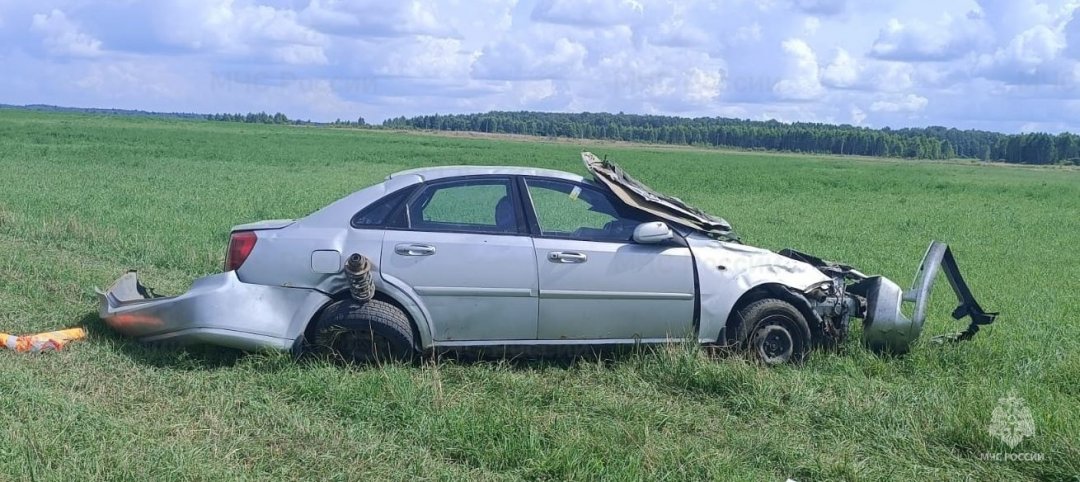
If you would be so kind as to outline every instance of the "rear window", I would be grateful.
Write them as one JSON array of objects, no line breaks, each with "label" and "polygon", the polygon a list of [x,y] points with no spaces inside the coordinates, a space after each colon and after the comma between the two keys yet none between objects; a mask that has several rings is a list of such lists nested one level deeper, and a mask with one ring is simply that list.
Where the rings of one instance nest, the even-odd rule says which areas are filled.
[{"label": "rear window", "polygon": [[352,218],[351,225],[355,228],[366,228],[404,225],[404,223],[394,221],[400,216],[393,216],[398,213],[403,220],[404,210],[397,210],[416,188],[417,184],[394,192],[374,202],[360,211]]}]

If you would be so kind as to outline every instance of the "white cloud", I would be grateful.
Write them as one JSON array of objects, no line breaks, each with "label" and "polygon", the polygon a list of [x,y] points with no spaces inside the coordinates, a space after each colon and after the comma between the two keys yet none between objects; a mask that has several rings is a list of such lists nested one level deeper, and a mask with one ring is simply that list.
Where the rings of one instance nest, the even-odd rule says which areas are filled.
[{"label": "white cloud", "polygon": [[832,62],[822,70],[822,80],[828,85],[841,88],[845,88],[854,87],[860,79],[860,67],[855,59],[844,48],[838,48],[835,56]]},{"label": "white cloud", "polygon": [[834,15],[843,12],[846,6],[846,0],[794,0],[794,3],[797,8],[807,13],[823,15]]},{"label": "white cloud", "polygon": [[822,96],[826,92],[820,81],[816,55],[813,50],[803,39],[790,39],[783,42],[782,46],[787,58],[787,70],[786,77],[775,84],[773,90],[781,99],[798,100],[811,100]]},{"label": "white cloud", "polygon": [[1068,21],[1063,29],[1067,46],[1067,54],[1076,59],[1080,59],[1080,12],[1074,12],[1069,22]]},{"label": "white cloud", "polygon": [[575,86],[580,90],[579,95],[606,96],[605,103],[590,103],[598,107],[589,110],[621,110],[611,102],[618,99],[628,100],[638,105],[669,109],[673,112],[696,111],[707,108],[721,98],[727,87],[727,72],[723,61],[699,52],[692,54],[673,57],[677,51],[662,47],[644,46],[639,49],[615,49],[605,52],[594,65],[587,66],[587,73]]},{"label": "white cloud", "polygon": [[708,71],[692,67],[686,80],[686,99],[695,103],[709,103],[717,99],[724,89],[724,71]]},{"label": "white cloud", "polygon": [[870,107],[870,111],[877,112],[895,113],[899,112],[914,113],[924,110],[927,106],[929,102],[927,98],[912,94],[873,102]]},{"label": "white cloud", "polygon": [[164,0],[159,3],[152,22],[159,38],[163,43],[192,51],[219,54],[228,56],[267,59],[287,64],[324,64],[328,62],[325,50],[331,40],[327,36],[300,23],[297,12],[263,5],[238,4],[231,0]]},{"label": "white cloud", "polygon": [[72,22],[60,9],[54,9],[47,14],[33,14],[31,27],[33,31],[41,35],[43,43],[47,51],[55,55],[85,57],[94,57],[101,54],[101,42],[95,38],[80,31],[79,26]]},{"label": "white cloud", "polygon": [[[837,89],[849,89],[873,92],[901,92],[910,90],[915,84],[917,69],[912,63],[889,61],[883,61],[871,58],[856,58],[843,48],[838,48],[832,61],[821,69],[821,77],[823,85]],[[942,72],[940,68],[930,68],[929,73],[934,74]]]},{"label": "white cloud", "polygon": [[874,62],[869,64],[867,69],[866,80],[861,86],[866,90],[870,90],[884,92],[895,92],[908,90],[916,85],[913,77],[915,74],[915,67],[907,63],[885,62]]},{"label": "white cloud", "polygon": [[554,81],[549,79],[538,81],[521,83],[523,87],[519,99],[520,106],[528,106],[540,101],[551,98],[557,94],[557,88]]},{"label": "white cloud", "polygon": [[[980,0],[977,10],[981,18],[991,25],[998,38],[1005,40],[1010,39],[1019,33],[1035,25],[1048,24],[1054,22],[1059,14],[1069,12],[1076,7],[1069,2],[1038,0]],[[1051,3],[1060,4],[1065,4],[1063,10],[1059,12],[1052,7]]]},{"label": "white cloud", "polygon": [[158,97],[182,98],[186,94],[191,94],[190,89],[185,84],[185,79],[171,71],[168,66],[156,61],[115,61],[113,62],[101,62],[88,65],[83,73],[74,80],[73,84],[81,90],[91,91],[103,96],[117,98],[140,95]]},{"label": "white cloud", "polygon": [[895,18],[890,19],[880,32],[871,49],[872,55],[881,59],[912,61],[941,61],[959,58],[968,53],[980,39],[982,26],[979,20],[966,16],[956,17],[946,13],[937,22],[925,22],[917,19],[905,22]]},{"label": "white cloud", "polygon": [[[1074,73],[1077,64],[1072,54],[1078,46],[1072,42],[1080,42],[1080,38],[1076,38],[1077,13],[1067,10],[1053,12],[1045,5],[1040,4],[1025,16],[1019,16],[1021,20],[1010,24],[1012,36],[1001,36],[998,46],[993,50],[980,54],[976,66],[976,72],[983,77],[1004,82],[1011,85],[1052,86],[1059,88],[1073,88],[1080,86]],[[1027,0],[1017,0],[1022,3]]]},{"label": "white cloud", "polygon": [[1039,25],[1025,31],[1016,37],[1003,49],[998,52],[1005,59],[1025,65],[1036,65],[1056,59],[1060,52],[1066,47],[1065,39],[1061,32],[1053,30],[1045,25]]},{"label": "white cloud", "polygon": [[539,0],[532,12],[532,19],[541,22],[589,27],[606,26],[634,23],[643,18],[645,8],[643,4],[635,0]]},{"label": "white cloud", "polygon": [[1074,13],[1078,0],[981,0],[886,2],[851,2],[840,0],[403,0],[181,0],[88,2],[81,0],[0,1],[0,60],[13,75],[0,77],[5,103],[54,103],[186,111],[265,110],[324,120],[362,116],[373,121],[396,115],[505,109],[614,111],[838,122],[897,127],[929,123],[963,127],[1015,130],[1024,125],[1080,127],[1080,108],[1061,108],[1080,96],[1080,14]]},{"label": "white cloud", "polygon": [[322,47],[310,45],[292,44],[274,48],[271,53],[274,59],[283,63],[296,65],[315,64],[321,65],[328,63],[327,57]]},{"label": "white cloud", "polygon": [[581,74],[584,69],[583,63],[588,51],[584,45],[567,38],[559,38],[549,44],[543,43],[528,39],[514,40],[508,39],[485,48],[479,57],[474,70],[478,78],[507,80],[520,79],[542,79],[574,77]]},{"label": "white cloud", "polygon": [[856,126],[861,126],[867,117],[867,114],[863,110],[858,107],[853,106],[850,111],[851,123]]},{"label": "white cloud", "polygon": [[399,2],[375,0],[312,0],[299,14],[299,19],[307,26],[323,32],[346,36],[369,37],[403,36],[408,35],[447,35],[454,33],[440,20],[434,2],[416,0]]},{"label": "white cloud", "polygon": [[739,43],[748,42],[756,42],[761,40],[762,36],[762,31],[760,23],[756,22],[751,23],[751,24],[740,27],[735,31],[734,40]]},{"label": "white cloud", "polygon": [[[1047,74],[1041,68],[1049,67],[1056,70],[1052,64],[1057,60],[1066,47],[1066,40],[1063,32],[1054,30],[1044,25],[1038,25],[1018,34],[1007,44],[992,54],[983,55],[980,59],[979,65],[992,76],[1006,80],[1019,80],[1024,78],[1033,79],[1041,72]],[[1041,79],[1053,81],[1055,79]]]},{"label": "white cloud", "polygon": [[464,51],[460,40],[452,38],[442,38],[422,36],[412,40],[396,42],[394,49],[377,72],[384,75],[434,79],[441,78],[459,78],[468,76],[470,67],[475,59],[480,56],[480,52],[470,52]]}]

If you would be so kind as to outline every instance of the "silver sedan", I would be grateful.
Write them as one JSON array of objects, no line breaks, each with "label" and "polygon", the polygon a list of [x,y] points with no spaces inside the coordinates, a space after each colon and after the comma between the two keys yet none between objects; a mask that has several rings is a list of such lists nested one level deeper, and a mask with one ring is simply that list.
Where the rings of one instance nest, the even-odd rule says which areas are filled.
[{"label": "silver sedan", "polygon": [[[245,349],[324,350],[347,360],[408,359],[433,348],[645,344],[691,339],[701,343],[736,346],[767,365],[804,361],[812,347],[843,342],[851,319],[863,318],[865,342],[874,349],[903,353],[920,334],[933,276],[943,267],[959,297],[958,314],[971,316],[972,323],[959,338],[967,338],[992,319],[971,296],[946,245],[932,243],[911,291],[904,292],[892,281],[792,250],[773,252],[741,244],[728,222],[645,187],[614,165],[585,152],[582,157],[593,179],[554,170],[511,167],[435,167],[399,172],[301,219],[265,221],[233,227],[224,272],[195,281],[189,292],[175,297],[156,297],[130,272],[101,294],[101,317],[115,330],[144,341],[202,342]],[[899,309],[905,301],[916,304],[910,320]]]}]

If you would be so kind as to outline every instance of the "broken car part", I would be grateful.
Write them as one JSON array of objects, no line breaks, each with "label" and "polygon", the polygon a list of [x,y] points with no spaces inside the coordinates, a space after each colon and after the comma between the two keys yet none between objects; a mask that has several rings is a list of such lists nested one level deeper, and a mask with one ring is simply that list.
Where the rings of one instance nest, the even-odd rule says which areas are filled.
[{"label": "broken car part", "polygon": [[72,328],[68,329],[32,335],[18,336],[4,333],[0,333],[0,341],[5,348],[20,353],[34,353],[50,351],[59,351],[71,341],[80,340],[86,337],[86,332],[84,328]]},{"label": "broken car part", "polygon": [[[961,274],[949,246],[935,241],[929,246],[910,290],[905,292],[893,282],[880,276],[867,278],[851,286],[852,291],[867,297],[867,312],[864,321],[864,341],[871,349],[896,353],[905,353],[922,330],[933,284],[938,270],[944,270],[947,279],[959,303],[952,313],[954,319],[971,318],[967,329],[949,338],[958,341],[971,339],[981,326],[992,323],[999,313],[986,313],[973,296]],[[906,317],[900,309],[904,302],[914,303],[912,318]]]},{"label": "broken car part", "polygon": [[368,302],[374,297],[375,292],[374,281],[371,272],[371,264],[369,259],[358,253],[353,253],[347,260],[344,269],[346,275],[349,283],[350,294],[355,301],[361,304]]},{"label": "broken car part", "polygon": [[[881,276],[868,276],[848,266],[828,261],[790,249],[781,250],[781,255],[813,265],[835,281],[825,289],[807,293],[816,302],[817,310],[825,321],[838,331],[830,336],[846,336],[848,318],[854,316],[863,318],[863,341],[871,350],[896,354],[906,353],[922,332],[931,292],[937,274],[942,268],[959,302],[952,315],[956,320],[970,316],[970,324],[964,331],[947,338],[957,341],[970,340],[981,326],[992,323],[998,314],[985,312],[975,299],[961,274],[950,248],[944,243],[933,241],[926,251],[910,290],[904,291],[894,282]],[[913,314],[909,319],[901,309],[905,302],[914,303]]]},{"label": "broken car part", "polygon": [[688,205],[678,198],[658,193],[627,174],[619,166],[599,158],[590,152],[582,152],[582,158],[586,167],[593,175],[595,179],[602,183],[625,202],[675,223],[731,240],[738,240],[727,220],[711,215],[697,208]]},{"label": "broken car part", "polygon": [[307,322],[331,299],[318,291],[240,282],[234,270],[197,279],[189,291],[177,297],[162,297],[153,295],[139,282],[136,271],[130,271],[115,282],[107,292],[98,291],[101,301],[100,316],[110,328],[145,342],[207,343],[251,350],[268,349],[289,350]]}]

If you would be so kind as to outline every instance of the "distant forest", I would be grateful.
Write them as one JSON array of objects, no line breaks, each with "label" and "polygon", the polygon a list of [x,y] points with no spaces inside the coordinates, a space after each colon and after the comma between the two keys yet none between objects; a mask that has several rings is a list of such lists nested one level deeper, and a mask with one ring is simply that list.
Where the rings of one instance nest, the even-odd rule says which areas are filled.
[{"label": "distant forest", "polygon": [[319,123],[306,120],[289,119],[285,114],[279,112],[271,115],[265,112],[242,114],[238,113],[234,114],[225,113],[221,114],[213,114],[205,115],[206,119],[212,121],[269,124],[317,125],[344,126],[353,126],[364,127],[368,125],[364,119],[360,117],[355,121],[344,120],[338,119],[333,122],[327,123]]},{"label": "distant forest", "polygon": [[292,119],[281,113],[211,114],[151,112],[125,109],[78,108],[43,105],[19,106],[0,104],[0,109],[12,109],[124,116],[151,117],[243,123],[436,130],[518,134],[551,137],[582,138],[637,142],[738,148],[752,150],[771,150],[806,153],[928,159],[962,158],[1023,164],[1063,164],[1080,165],[1080,136],[1069,133],[1058,134],[1034,133],[1009,135],[995,132],[938,127],[893,129],[874,129],[863,127],[814,123],[789,123],[708,117],[688,118],[667,116],[595,113],[493,112],[477,114],[437,115],[389,118],[379,126],[370,125],[362,118],[326,122]]},{"label": "distant forest", "polygon": [[583,138],[684,145],[727,147],[808,153],[927,159],[965,158],[1028,164],[1080,164],[1080,136],[1068,133],[1056,135],[1041,133],[1010,135],[992,132],[939,127],[892,129],[874,129],[863,127],[814,123],[788,123],[721,118],[689,118],[649,115],[586,113],[496,112],[480,114],[436,115],[391,118],[385,121],[382,127],[517,134],[552,137]]},{"label": "distant forest", "polygon": [[41,112],[68,113],[97,115],[131,117],[144,117],[191,120],[198,120],[207,117],[203,114],[175,112],[158,112],[126,109],[104,108],[89,108],[69,107],[41,104],[20,105],[0,104],[0,109],[13,110],[23,110]]}]

